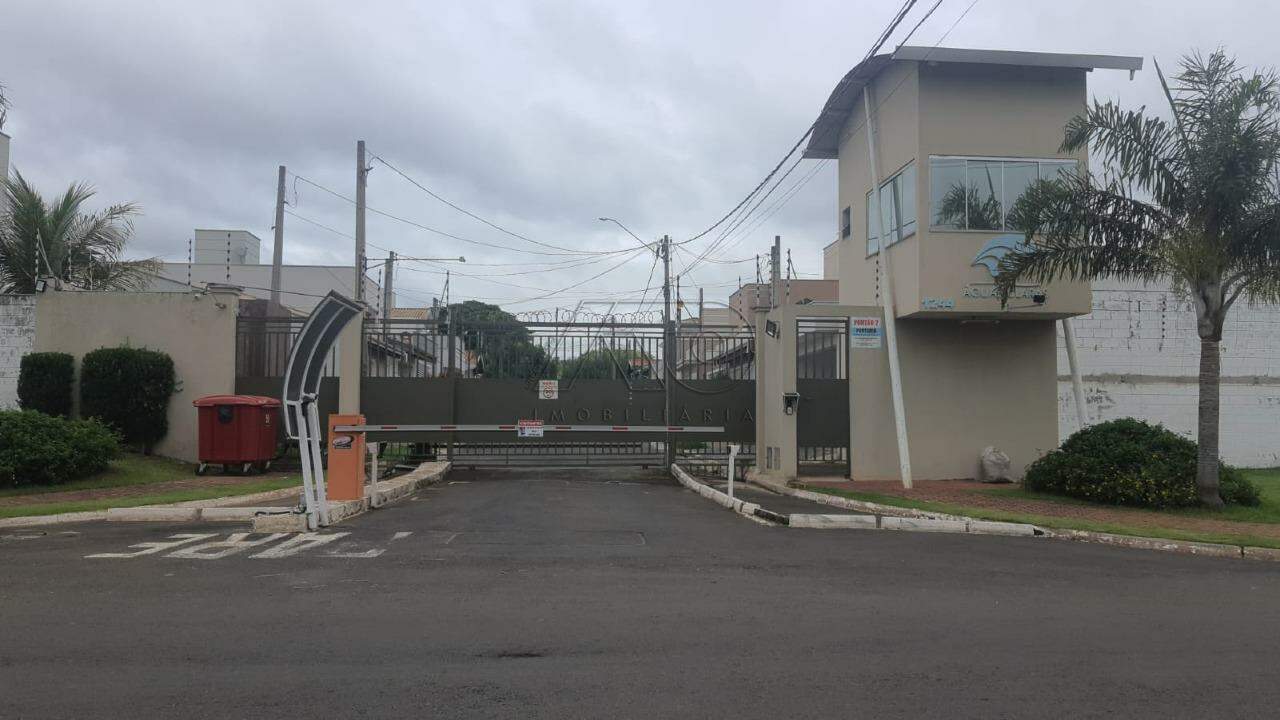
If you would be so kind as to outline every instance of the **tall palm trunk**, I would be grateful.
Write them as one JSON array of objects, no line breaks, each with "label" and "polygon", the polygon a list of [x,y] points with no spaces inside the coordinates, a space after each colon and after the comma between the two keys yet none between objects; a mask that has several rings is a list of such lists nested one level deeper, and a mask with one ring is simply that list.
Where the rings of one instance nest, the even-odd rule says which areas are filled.
[{"label": "tall palm trunk", "polygon": [[1220,508],[1224,505],[1219,492],[1219,467],[1220,381],[1221,362],[1218,339],[1202,337],[1199,374],[1197,486],[1200,500],[1206,506]]}]

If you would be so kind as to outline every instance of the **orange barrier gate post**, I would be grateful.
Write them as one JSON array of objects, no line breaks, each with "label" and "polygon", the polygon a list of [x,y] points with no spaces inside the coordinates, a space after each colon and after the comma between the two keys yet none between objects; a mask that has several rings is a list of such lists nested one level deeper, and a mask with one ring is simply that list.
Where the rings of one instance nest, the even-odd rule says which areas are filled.
[{"label": "orange barrier gate post", "polygon": [[364,458],[366,451],[365,432],[335,432],[335,426],[346,426],[361,425],[365,424],[365,416],[358,414],[331,414],[328,419],[329,437],[328,471],[327,480],[328,499],[337,501],[358,500],[364,496],[365,472]]}]

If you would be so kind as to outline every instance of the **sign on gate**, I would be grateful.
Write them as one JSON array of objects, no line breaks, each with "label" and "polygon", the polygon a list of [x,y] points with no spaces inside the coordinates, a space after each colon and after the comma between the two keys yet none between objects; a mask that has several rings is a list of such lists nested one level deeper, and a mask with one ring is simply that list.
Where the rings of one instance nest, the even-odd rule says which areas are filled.
[{"label": "sign on gate", "polygon": [[544,426],[542,420],[520,419],[517,428],[518,437],[525,438],[540,438],[544,437]]},{"label": "sign on gate", "polygon": [[881,345],[881,319],[876,317],[851,317],[850,322],[850,347],[854,349],[879,349]]},{"label": "sign on gate", "polygon": [[559,397],[559,389],[558,380],[553,379],[551,380],[539,380],[538,387],[538,396],[540,400],[557,400]]}]

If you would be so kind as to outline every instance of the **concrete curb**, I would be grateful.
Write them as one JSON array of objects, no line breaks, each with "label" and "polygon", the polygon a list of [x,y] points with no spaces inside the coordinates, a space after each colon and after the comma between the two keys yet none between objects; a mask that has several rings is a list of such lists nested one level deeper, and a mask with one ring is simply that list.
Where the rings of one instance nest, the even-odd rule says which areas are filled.
[{"label": "concrete curb", "polygon": [[[980,520],[969,517],[922,511],[885,505],[793,488],[756,474],[752,469],[746,474],[750,481],[775,492],[836,507],[877,514],[880,528],[919,531],[1020,536],[1037,536],[1131,548],[1210,557],[1243,558],[1266,561],[1280,561],[1280,549],[1238,545],[1195,542],[1087,531],[1049,528],[1028,524]],[[830,524],[803,525],[803,527],[838,527]],[[792,526],[797,526],[795,520],[797,516],[792,515]]]},{"label": "concrete curb", "polygon": [[762,508],[757,504],[731,498],[726,494],[708,485],[696,481],[681,468],[674,464],[670,467],[672,473],[682,485],[706,498],[738,513],[750,517],[757,517],[778,522],[775,518],[781,518],[784,525],[786,518],[765,510],[761,515]]},{"label": "concrete curb", "polygon": [[34,527],[67,523],[74,523],[104,520],[107,513],[106,509],[97,511],[87,511],[45,515],[19,517],[0,519],[0,528],[11,528]]},{"label": "concrete curb", "polygon": [[[105,510],[89,511],[0,519],[0,528],[17,527],[28,527],[107,520],[118,521],[173,521],[164,513],[156,514],[154,518],[145,517],[150,509],[166,510],[174,508],[198,508],[203,511],[196,519],[211,521],[229,521],[232,515],[207,514],[202,510],[207,508],[221,508],[246,502],[267,502],[295,496],[301,492],[299,488],[290,487],[276,490],[244,495],[229,496],[157,506],[140,506],[132,508],[113,508]],[[133,517],[121,517],[121,512],[144,510]],[[264,510],[268,508],[229,508],[235,510],[247,509]],[[244,519],[250,518],[253,513],[249,513]]]},{"label": "concrete curb", "polygon": [[[329,503],[328,525],[336,524],[344,520],[384,506],[408,496],[418,489],[438,482],[444,478],[451,469],[451,462],[427,462],[402,476],[379,482],[373,494],[374,501],[371,505],[369,497],[354,501],[334,502]],[[301,512],[282,513],[252,516],[253,532],[259,533],[280,532],[306,532],[306,517]]]}]

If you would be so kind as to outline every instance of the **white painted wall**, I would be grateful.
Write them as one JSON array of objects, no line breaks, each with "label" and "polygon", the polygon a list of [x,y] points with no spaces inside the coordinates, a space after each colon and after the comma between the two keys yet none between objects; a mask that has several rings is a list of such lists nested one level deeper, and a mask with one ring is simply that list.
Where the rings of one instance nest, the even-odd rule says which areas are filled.
[{"label": "white painted wall", "polygon": [[[1127,285],[1112,281],[1094,284],[1093,311],[1074,320],[1089,423],[1130,416],[1160,423],[1188,437],[1195,437],[1198,390],[1199,339],[1196,333],[1194,309],[1166,287]],[[1222,344],[1222,455],[1227,461],[1244,467],[1280,467],[1280,307],[1236,305],[1229,315]],[[1059,433],[1064,438],[1078,429],[1065,350],[1060,327],[1058,333],[1059,403]]]},{"label": "white painted wall", "polygon": [[21,358],[34,348],[36,322],[34,297],[29,295],[0,295],[0,409],[17,409],[17,387]]}]

